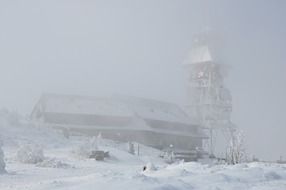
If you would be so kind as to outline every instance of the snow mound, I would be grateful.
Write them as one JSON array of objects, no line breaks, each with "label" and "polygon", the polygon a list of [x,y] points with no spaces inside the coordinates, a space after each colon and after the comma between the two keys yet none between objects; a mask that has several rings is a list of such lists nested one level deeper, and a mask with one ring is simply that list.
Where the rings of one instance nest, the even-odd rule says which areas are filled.
[{"label": "snow mound", "polygon": [[16,156],[18,161],[20,161],[22,163],[32,164],[36,164],[43,161],[44,159],[44,155],[43,151],[41,147],[36,145],[23,145],[25,146],[21,146],[19,150],[18,149],[17,154]]},{"label": "snow mound", "polygon": [[68,164],[54,158],[50,159],[48,159],[43,161],[36,164],[37,167],[50,168],[61,168],[65,169],[72,168],[72,166]]}]

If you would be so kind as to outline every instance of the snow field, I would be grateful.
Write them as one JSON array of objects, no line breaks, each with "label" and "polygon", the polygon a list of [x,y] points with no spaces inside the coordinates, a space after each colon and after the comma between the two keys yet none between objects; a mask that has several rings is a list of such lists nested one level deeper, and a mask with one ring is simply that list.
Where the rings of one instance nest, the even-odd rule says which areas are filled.
[{"label": "snow field", "polygon": [[[140,145],[140,156],[128,153],[128,143],[121,143],[103,139],[97,140],[82,136],[72,136],[68,139],[64,138],[63,134],[54,130],[41,128],[27,124],[13,126],[7,125],[0,125],[0,135],[4,146],[2,147],[5,157],[7,174],[0,175],[0,190],[51,190],[90,190],[99,189],[110,190],[117,189],[132,190],[136,189],[149,190],[242,190],[286,190],[286,165],[265,163],[255,163],[239,164],[234,166],[226,165],[206,165],[192,162],[188,163],[181,162],[170,165],[166,164],[162,159],[158,157],[160,151],[146,146]],[[109,151],[111,157],[103,161],[96,161],[83,156],[78,150],[84,147],[88,150],[92,146],[105,151]],[[31,154],[37,150],[36,157],[41,150],[40,156],[41,160],[37,160],[37,162],[27,162],[19,160],[17,153],[22,147],[26,147],[24,152],[26,156]],[[0,150],[0,169],[2,155]],[[143,173],[143,166],[148,167]],[[40,150],[34,147],[41,147]],[[28,144],[31,148],[26,148]]]}]

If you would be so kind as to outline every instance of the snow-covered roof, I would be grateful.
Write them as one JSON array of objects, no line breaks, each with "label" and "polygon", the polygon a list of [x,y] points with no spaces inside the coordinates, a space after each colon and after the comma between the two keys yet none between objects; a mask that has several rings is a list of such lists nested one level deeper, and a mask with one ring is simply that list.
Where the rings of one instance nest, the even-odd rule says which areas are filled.
[{"label": "snow-covered roof", "polygon": [[97,97],[76,96],[72,95],[66,95],[46,94],[42,96],[42,97],[38,106],[35,107],[41,107],[41,112],[57,113],[78,114],[98,115],[111,116],[117,116],[128,117],[137,116],[144,119],[159,120],[164,121],[184,123],[189,124],[191,123],[190,119],[184,111],[180,107],[175,104],[154,100],[142,98],[123,96]]},{"label": "snow-covered roof", "polygon": [[190,123],[190,119],[184,111],[177,105],[172,103],[155,100],[142,98],[126,96],[117,96],[119,97],[114,97],[118,100],[123,103],[138,116],[145,119],[157,120],[174,122],[185,123]]},{"label": "snow-covered roof", "polygon": [[109,97],[88,97],[84,96],[66,95],[48,94],[42,95],[41,101],[43,105],[43,112],[59,113],[78,114],[100,115],[119,116],[131,116],[134,114],[120,103]]},{"label": "snow-covered roof", "polygon": [[200,63],[209,62],[213,61],[213,58],[210,52],[210,50],[208,46],[206,44],[205,46],[201,46],[195,47],[191,50],[187,58],[184,62],[185,65],[189,64],[193,64]]}]

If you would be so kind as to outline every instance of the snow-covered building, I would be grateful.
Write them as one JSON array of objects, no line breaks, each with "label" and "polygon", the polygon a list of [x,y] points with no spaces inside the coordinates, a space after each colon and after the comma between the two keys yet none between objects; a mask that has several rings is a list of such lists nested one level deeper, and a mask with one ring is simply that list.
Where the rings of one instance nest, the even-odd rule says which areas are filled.
[{"label": "snow-covered building", "polygon": [[31,117],[33,121],[41,125],[46,126],[84,133],[90,135],[96,135],[100,133],[106,138],[123,141],[135,141],[161,149],[169,147],[171,145],[178,149],[192,150],[198,147],[202,148],[202,139],[207,138],[200,130],[199,124],[196,120],[191,118],[178,106],[174,104],[155,100],[134,97],[124,96],[98,97],[92,97],[68,95],[44,94],[40,99],[34,108]]}]

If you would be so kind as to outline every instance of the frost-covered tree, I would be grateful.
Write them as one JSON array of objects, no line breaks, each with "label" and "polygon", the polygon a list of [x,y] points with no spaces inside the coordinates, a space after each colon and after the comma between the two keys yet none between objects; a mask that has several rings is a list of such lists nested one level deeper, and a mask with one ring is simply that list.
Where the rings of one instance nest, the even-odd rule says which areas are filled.
[{"label": "frost-covered tree", "polygon": [[40,146],[34,145],[23,145],[25,146],[21,146],[17,152],[17,160],[23,163],[34,164],[36,164],[43,161],[44,159],[44,155],[43,150]]},{"label": "frost-covered tree", "polygon": [[92,137],[92,138],[86,141],[82,144],[75,148],[75,149],[71,152],[75,155],[80,158],[88,158],[93,154],[91,153],[98,150],[98,146],[99,142],[98,137]]},{"label": "frost-covered tree", "polygon": [[245,159],[246,155],[244,143],[244,135],[242,131],[240,130],[235,130],[231,133],[231,137],[227,151],[227,158],[226,158],[228,163],[231,164],[237,164],[243,162]]},{"label": "frost-covered tree", "polygon": [[6,165],[4,159],[4,153],[2,149],[2,143],[0,139],[0,174],[6,173],[5,166],[6,168]]},{"label": "frost-covered tree", "polygon": [[99,148],[102,142],[102,136],[101,132],[100,132],[97,137],[96,140],[97,138],[97,148]]},{"label": "frost-covered tree", "polygon": [[100,138],[102,137],[92,137],[89,142],[89,147],[90,151],[94,151],[98,150],[98,146],[100,142]]}]

